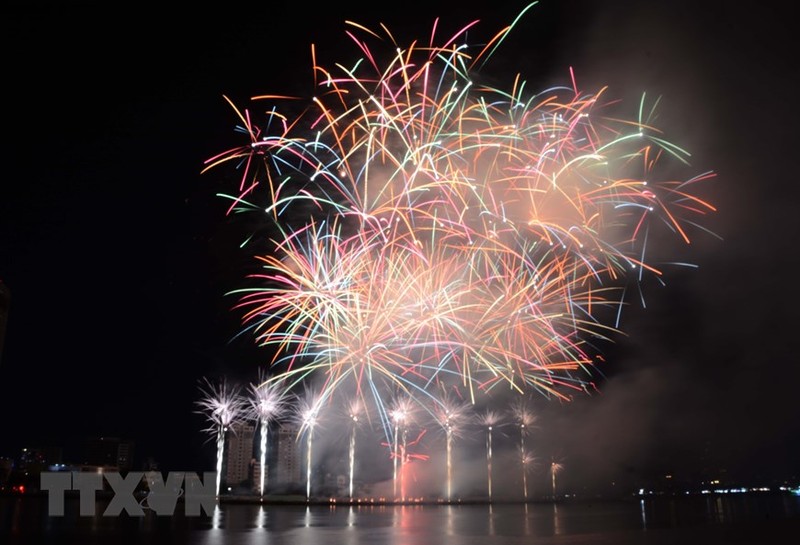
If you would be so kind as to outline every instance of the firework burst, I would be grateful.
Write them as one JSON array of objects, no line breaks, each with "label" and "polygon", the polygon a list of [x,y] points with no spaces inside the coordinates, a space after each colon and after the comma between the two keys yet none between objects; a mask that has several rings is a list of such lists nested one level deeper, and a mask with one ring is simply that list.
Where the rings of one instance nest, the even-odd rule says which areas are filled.
[{"label": "firework burst", "polygon": [[[260,94],[246,110],[232,103],[245,142],[208,160],[206,170],[234,164],[242,170],[238,190],[221,195],[231,202],[229,213],[258,213],[270,236],[255,237],[260,270],[250,276],[251,285],[233,292],[245,327],[272,355],[271,368],[290,387],[320,377],[320,399],[327,400],[341,387],[373,401],[393,451],[396,484],[400,428],[383,398],[398,391],[419,406],[445,406],[436,394],[440,385],[461,385],[468,401],[501,388],[520,394],[534,393],[567,401],[589,387],[592,368],[601,357],[596,345],[617,335],[618,316],[631,281],[639,287],[646,276],[660,278],[664,272],[648,260],[648,242],[662,232],[685,243],[714,207],[694,194],[695,186],[713,177],[710,172],[675,178],[673,166],[688,167],[689,153],[666,139],[657,126],[656,103],[644,95],[629,116],[607,88],[585,92],[570,70],[568,84],[532,93],[520,74],[505,89],[482,84],[482,70],[519,19],[478,48],[464,41],[477,20],[450,36],[437,36],[435,24],[428,40],[399,44],[385,26],[378,32],[347,22],[360,59],[327,67],[313,55],[314,94],[296,114],[297,97]],[[310,449],[313,426],[305,425]]]}]

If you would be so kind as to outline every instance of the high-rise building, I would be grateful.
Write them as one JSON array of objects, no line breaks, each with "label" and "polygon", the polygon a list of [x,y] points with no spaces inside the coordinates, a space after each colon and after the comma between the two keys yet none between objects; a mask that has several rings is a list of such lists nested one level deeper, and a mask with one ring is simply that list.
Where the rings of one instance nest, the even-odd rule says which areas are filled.
[{"label": "high-rise building", "polygon": [[126,471],[131,469],[133,465],[134,443],[129,440],[112,437],[92,437],[87,440],[85,462],[86,464],[94,466],[116,467],[120,471]]},{"label": "high-rise building", "polygon": [[[281,488],[277,476],[277,470],[279,456],[278,451],[279,430],[278,426],[268,426],[266,445],[267,449],[265,460],[265,476],[264,480],[265,492],[271,493]],[[261,430],[259,424],[256,428],[254,442],[254,446],[253,489],[256,493],[260,491],[261,468],[260,463],[261,452],[260,447]]]},{"label": "high-rise building", "polygon": [[6,285],[0,279],[0,362],[2,362],[2,358],[5,335],[7,325],[10,306],[10,297],[11,299],[10,291]]},{"label": "high-rise building", "polygon": [[303,482],[302,475],[303,468],[301,460],[302,452],[301,444],[297,440],[299,429],[297,426],[286,424],[279,426],[278,433],[278,450],[276,479],[277,483],[284,485],[296,485]]},{"label": "high-rise building", "polygon": [[252,464],[254,460],[253,452],[254,444],[254,432],[255,428],[252,424],[246,423],[236,424],[230,431],[228,435],[225,456],[226,460],[225,475],[225,482],[227,486],[234,487],[252,478],[251,471]]}]

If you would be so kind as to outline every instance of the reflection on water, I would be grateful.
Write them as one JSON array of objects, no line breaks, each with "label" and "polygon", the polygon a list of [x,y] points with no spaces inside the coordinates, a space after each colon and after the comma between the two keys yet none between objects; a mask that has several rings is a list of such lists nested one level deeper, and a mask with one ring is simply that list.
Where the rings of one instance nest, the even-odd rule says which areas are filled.
[{"label": "reflection on water", "polygon": [[641,498],[640,503],[640,507],[641,519],[642,527],[643,529],[647,529],[647,520],[646,507],[645,500]]},{"label": "reflection on water", "polygon": [[711,501],[707,501],[708,505],[708,511],[715,521],[720,523],[725,522],[726,516],[726,510],[724,502],[722,497],[713,498],[713,504]]},{"label": "reflection on water", "polygon": [[524,513],[523,517],[524,525],[524,535],[530,535],[530,525],[529,508],[529,504],[525,502],[524,507]]},{"label": "reflection on water", "polygon": [[559,535],[563,534],[563,528],[559,514],[559,508],[557,503],[553,503],[552,507],[553,511],[553,526],[555,535]]},{"label": "reflection on water", "polygon": [[266,522],[266,511],[263,506],[259,506],[258,513],[256,519],[256,529],[264,529]]},{"label": "reflection on water", "polygon": [[708,543],[709,533],[746,524],[762,533],[777,524],[789,525],[796,531],[800,530],[800,496],[764,494],[754,495],[635,499],[630,501],[577,501],[550,503],[475,505],[294,505],[218,504],[210,515],[191,517],[181,514],[160,517],[149,511],[142,517],[105,517],[100,500],[94,516],[80,516],[78,502],[67,501],[64,517],[50,517],[47,512],[47,499],[42,497],[0,498],[0,542],[4,534],[10,536],[13,545],[32,540],[53,543],[78,541],[86,544],[115,543],[121,534],[127,543],[141,545],[157,542],[197,545],[237,544],[248,545],[275,544],[410,545],[420,543],[452,544],[529,543],[546,538],[547,543],[574,542],[574,536],[581,535],[582,542],[603,544],[644,542],[649,532],[693,532],[699,537],[680,535],[683,543]]}]

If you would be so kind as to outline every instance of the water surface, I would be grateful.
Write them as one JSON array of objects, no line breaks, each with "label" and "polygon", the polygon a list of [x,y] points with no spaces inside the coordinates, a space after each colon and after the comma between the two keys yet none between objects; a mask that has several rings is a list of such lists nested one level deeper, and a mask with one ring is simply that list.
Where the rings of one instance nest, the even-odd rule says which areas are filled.
[{"label": "water surface", "polygon": [[46,497],[0,498],[0,541],[12,545],[27,543],[57,544],[64,543],[140,545],[162,543],[194,545],[252,545],[275,544],[310,545],[420,545],[565,544],[575,545],[702,544],[732,543],[745,544],[800,543],[800,496],[762,493],[719,496],[667,497],[618,501],[586,500],[551,503],[484,505],[361,505],[290,505],[220,504],[210,516],[190,517],[184,515],[180,507],[175,515],[160,517],[149,511],[142,517],[103,517],[103,504],[98,499],[97,516],[79,516],[77,500],[68,499],[64,517],[49,517]]}]

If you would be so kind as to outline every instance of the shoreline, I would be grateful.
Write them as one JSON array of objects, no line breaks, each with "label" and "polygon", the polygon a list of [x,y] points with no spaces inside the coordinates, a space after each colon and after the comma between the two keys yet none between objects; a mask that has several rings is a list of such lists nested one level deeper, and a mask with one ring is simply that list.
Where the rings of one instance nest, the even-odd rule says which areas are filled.
[{"label": "shoreline", "polygon": [[[652,500],[703,498],[771,496],[800,496],[800,488],[787,488],[778,490],[765,489],[730,492],[717,491],[703,492],[666,492],[643,494],[632,493],[628,495],[605,496],[601,495],[591,496],[566,495],[555,498],[541,498],[528,500],[473,498],[458,498],[450,500],[442,498],[413,498],[404,500],[380,498],[316,497],[308,498],[302,495],[268,495],[262,496],[247,494],[224,494],[214,498],[217,505],[233,504],[275,506],[382,507],[407,506],[490,506],[525,505],[550,505],[570,503],[609,502],[632,502]],[[22,493],[5,490],[0,490],[0,498],[37,498],[48,499],[48,491],[33,490]],[[114,495],[113,491],[101,490],[95,493],[95,500],[110,500]],[[65,490],[64,498],[70,500],[79,500],[79,491]],[[138,492],[133,495],[140,499],[146,498],[148,493]],[[186,501],[183,495],[175,499],[179,503]]]}]

